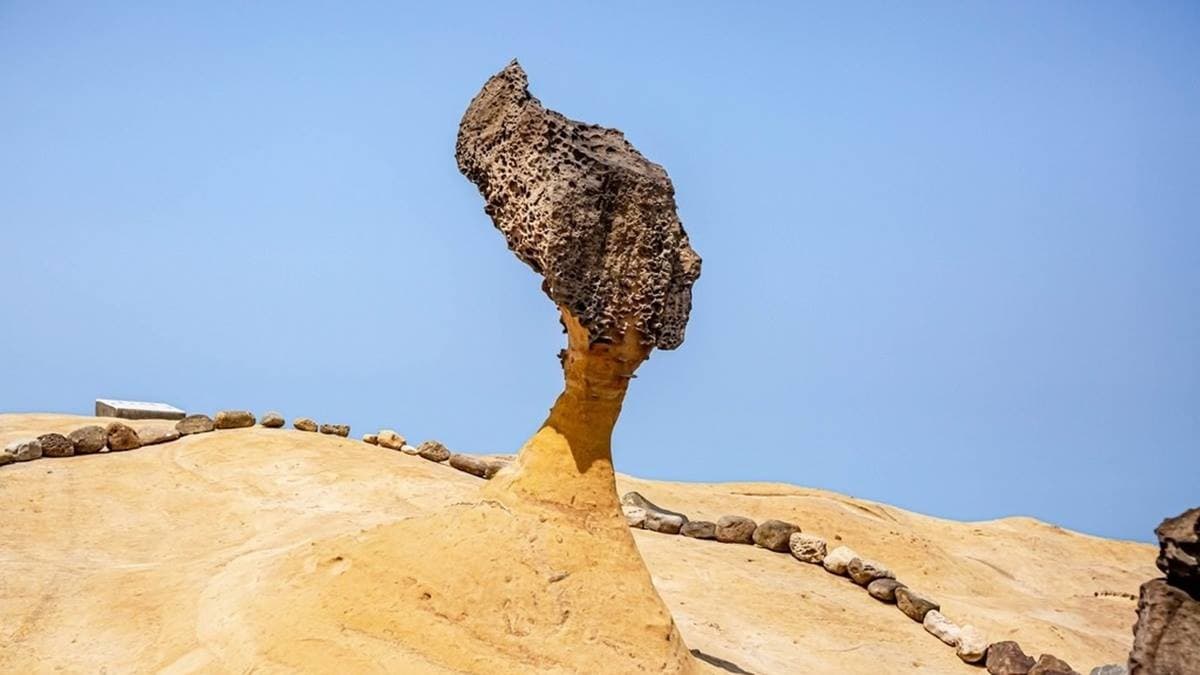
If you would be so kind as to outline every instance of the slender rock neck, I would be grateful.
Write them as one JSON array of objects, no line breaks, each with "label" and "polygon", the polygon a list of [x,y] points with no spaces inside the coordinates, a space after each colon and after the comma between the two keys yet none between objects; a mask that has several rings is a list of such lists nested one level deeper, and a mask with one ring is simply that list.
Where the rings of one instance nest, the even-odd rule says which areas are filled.
[{"label": "slender rock neck", "polygon": [[565,386],[539,431],[522,447],[514,466],[498,475],[488,487],[582,513],[616,515],[618,503],[611,454],[611,434],[620,412],[629,381],[650,352],[635,331],[629,329],[619,341],[590,344],[587,331],[565,309],[562,313],[568,336],[568,346],[563,355]]}]

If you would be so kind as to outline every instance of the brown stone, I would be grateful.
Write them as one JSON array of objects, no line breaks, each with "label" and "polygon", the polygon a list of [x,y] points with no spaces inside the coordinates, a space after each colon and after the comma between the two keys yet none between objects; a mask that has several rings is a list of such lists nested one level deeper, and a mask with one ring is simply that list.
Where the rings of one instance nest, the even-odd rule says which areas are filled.
[{"label": "brown stone", "polygon": [[375,445],[379,445],[379,440],[377,434],[365,434],[362,439],[364,443]]},{"label": "brown stone", "polygon": [[932,610],[940,610],[940,605],[908,587],[895,588],[895,596],[897,607],[907,616],[916,622],[923,622],[926,613]]},{"label": "brown stone", "polygon": [[1200,673],[1200,600],[1195,599],[1184,590],[1171,585],[1164,579],[1154,579],[1141,585],[1137,611],[1137,621],[1134,627],[1134,640],[1129,659],[1130,675],[1188,674]]},{"label": "brown stone", "polygon": [[716,523],[715,537],[717,541],[727,543],[752,544],[754,532],[757,528],[757,523],[752,519],[741,516],[722,516]]},{"label": "brown stone", "polygon": [[217,429],[232,429],[252,427],[256,421],[255,416],[251,412],[243,410],[222,410],[217,413],[214,419],[214,427]]},{"label": "brown stone", "polygon": [[418,445],[418,455],[423,458],[435,462],[443,462],[449,459],[452,453],[441,443],[435,440],[428,440]]},{"label": "brown stone", "polygon": [[182,435],[188,435],[211,432],[215,427],[213,420],[206,415],[202,414],[192,414],[176,422],[175,427],[178,432]]},{"label": "brown stone", "polygon": [[74,454],[79,455],[92,454],[100,452],[104,449],[107,441],[106,429],[98,425],[88,425],[72,431],[68,436],[74,446]]},{"label": "brown stone", "polygon": [[129,426],[119,422],[113,422],[106,426],[106,439],[107,447],[112,451],[122,451],[134,449],[141,447],[142,443],[136,431]]},{"label": "brown stone", "polygon": [[1166,576],[1169,583],[1188,592],[1195,597],[1200,598],[1200,507],[1190,509],[1175,517],[1164,520],[1155,531],[1160,543],[1160,552],[1156,562],[1157,566]]},{"label": "brown stone", "polygon": [[504,467],[505,463],[465,454],[453,453],[449,458],[448,462],[450,466],[464,472],[486,479],[492,478],[500,469]]},{"label": "brown stone", "polygon": [[407,443],[406,438],[393,430],[389,429],[383,429],[378,434],[379,446],[394,450],[401,450]]},{"label": "brown stone", "polygon": [[883,602],[892,603],[896,601],[895,594],[897,589],[904,587],[903,584],[892,578],[880,578],[870,582],[867,587],[868,594],[872,597]]},{"label": "brown stone", "polygon": [[293,427],[298,430],[308,432],[318,432],[318,424],[310,418],[302,417],[294,420],[293,423]]},{"label": "brown stone", "polygon": [[679,534],[693,538],[711,540],[716,538],[716,527],[715,523],[708,521],[689,521],[681,526]]},{"label": "brown stone", "polygon": [[478,187],[486,203],[486,210],[516,256],[545,278],[543,290],[557,305],[570,311],[593,341],[624,333],[627,321],[646,343],[662,350],[680,346],[691,307],[692,286],[700,274],[701,264],[676,214],[674,189],[665,169],[643,157],[619,131],[574,121],[546,108],[529,93],[526,74],[515,61],[488,80],[461,119],[455,153],[460,171]]},{"label": "brown stone", "polygon": [[1005,641],[992,644],[988,647],[985,661],[987,672],[991,675],[1027,675],[1035,663],[1034,659],[1025,654],[1018,644],[1012,641]]},{"label": "brown stone", "polygon": [[350,425],[334,424],[322,424],[320,427],[320,433],[330,435],[334,435],[342,437],[348,437],[350,432]]},{"label": "brown stone", "polygon": [[777,552],[787,552],[791,535],[800,532],[800,527],[785,521],[771,519],[758,524],[752,536],[753,542],[759,546]]},{"label": "brown stone", "polygon": [[645,511],[643,527],[648,530],[668,534],[679,534],[682,528],[688,521],[686,515],[666,509],[655,504],[637,492],[628,492],[620,499],[623,505],[638,507]]},{"label": "brown stone", "polygon": [[66,457],[74,455],[74,445],[71,440],[62,434],[54,433],[40,435],[38,438],[42,448],[42,455],[45,457]]},{"label": "brown stone", "polygon": [[1043,654],[1029,671],[1029,675],[1081,675],[1063,660],[1049,654]]},{"label": "brown stone", "polygon": [[281,414],[275,411],[268,411],[263,416],[261,422],[261,426],[268,428],[282,428],[285,424],[285,419]]}]

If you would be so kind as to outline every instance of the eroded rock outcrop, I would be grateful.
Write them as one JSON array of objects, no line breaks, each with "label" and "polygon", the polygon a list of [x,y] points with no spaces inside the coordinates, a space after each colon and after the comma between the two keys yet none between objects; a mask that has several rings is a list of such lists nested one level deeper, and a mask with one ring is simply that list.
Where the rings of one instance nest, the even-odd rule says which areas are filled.
[{"label": "eroded rock outcrop", "polygon": [[1148,581],[1141,586],[1133,642],[1128,664],[1131,675],[1200,675],[1200,542],[1200,508],[1193,508],[1175,517],[1165,519],[1155,531],[1159,539],[1160,551],[1156,564],[1166,577]]}]

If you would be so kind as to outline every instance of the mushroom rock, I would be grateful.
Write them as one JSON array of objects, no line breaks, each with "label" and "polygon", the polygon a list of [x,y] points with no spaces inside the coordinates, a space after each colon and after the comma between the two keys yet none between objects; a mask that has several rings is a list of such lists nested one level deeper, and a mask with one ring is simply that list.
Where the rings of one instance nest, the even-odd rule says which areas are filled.
[{"label": "mushroom rock", "polygon": [[[287,641],[289,665],[332,660],[329,644],[298,645],[287,639],[295,625],[357,636],[337,655],[339,665],[372,664],[381,671],[421,669],[476,673],[578,672],[691,673],[699,670],[639,554],[617,494],[610,441],[630,379],[653,348],[674,349],[682,343],[700,263],[676,214],[673,187],[663,168],[644,158],[618,131],[576,122],[546,108],[528,92],[526,74],[515,61],[488,80],[462,117],[456,147],[457,166],[481,190],[487,212],[516,256],[544,278],[541,287],[555,304],[566,332],[566,349],[558,354],[566,383],[548,416],[510,464],[480,486],[477,499],[454,503],[428,517],[407,519],[291,553],[282,572],[293,581],[286,590],[268,590],[243,612],[254,644]],[[327,560],[339,561],[335,576],[321,568]]]}]

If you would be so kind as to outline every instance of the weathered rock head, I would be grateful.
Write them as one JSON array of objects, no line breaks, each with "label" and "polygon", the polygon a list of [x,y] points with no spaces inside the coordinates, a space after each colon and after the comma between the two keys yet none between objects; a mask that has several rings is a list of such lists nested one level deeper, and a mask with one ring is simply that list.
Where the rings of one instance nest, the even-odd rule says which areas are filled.
[{"label": "weathered rock head", "polygon": [[461,118],[455,154],[460,171],[478,187],[486,202],[485,208],[512,251],[544,278],[543,289],[560,308],[574,316],[586,329],[592,342],[614,341],[633,328],[647,346],[673,350],[682,343],[691,305],[691,289],[700,273],[701,264],[677,216],[673,185],[664,169],[644,157],[616,130],[574,121],[545,107],[529,93],[527,75],[515,60],[486,82]]}]

